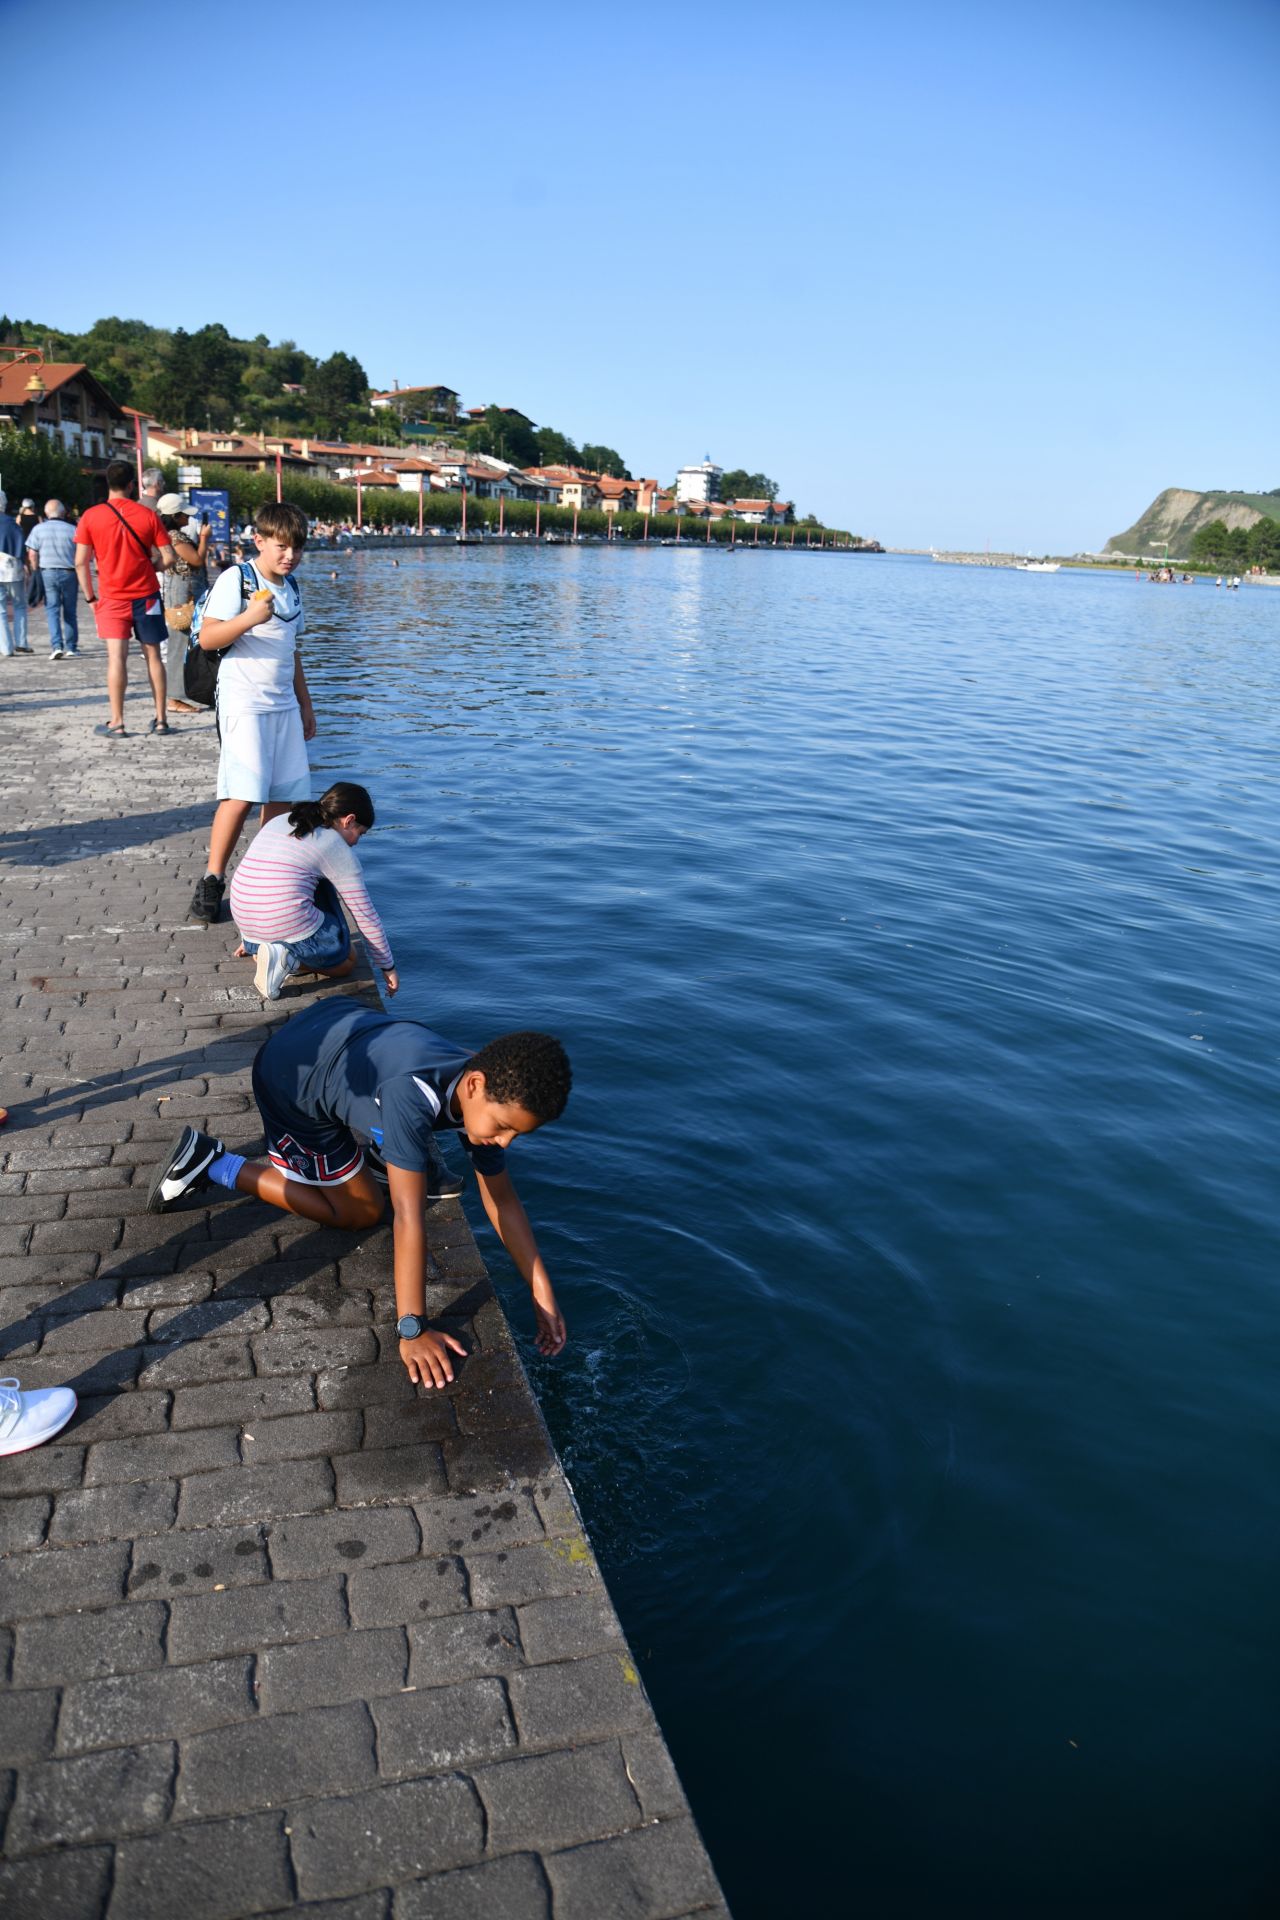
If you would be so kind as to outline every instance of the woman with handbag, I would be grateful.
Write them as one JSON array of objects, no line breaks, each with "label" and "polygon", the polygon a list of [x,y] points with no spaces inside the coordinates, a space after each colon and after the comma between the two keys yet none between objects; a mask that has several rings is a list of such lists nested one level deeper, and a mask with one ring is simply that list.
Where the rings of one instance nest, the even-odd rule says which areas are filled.
[{"label": "woman with handbag", "polygon": [[[176,562],[163,576],[162,587],[165,620],[168,633],[166,655],[168,685],[172,689],[183,685],[183,666],[195,603],[207,586],[206,561],[212,530],[207,521],[201,525],[197,540],[193,543],[188,532],[189,509],[184,509],[180,495],[171,493],[160,497],[156,511],[169,532]],[[202,709],[189,701],[171,694],[168,700],[169,710],[198,714]]]}]

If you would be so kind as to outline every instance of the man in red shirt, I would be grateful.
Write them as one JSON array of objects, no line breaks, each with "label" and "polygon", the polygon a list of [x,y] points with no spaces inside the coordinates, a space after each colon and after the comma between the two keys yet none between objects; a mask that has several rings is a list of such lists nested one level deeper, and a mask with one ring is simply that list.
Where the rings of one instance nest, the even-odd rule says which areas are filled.
[{"label": "man in red shirt", "polygon": [[[76,572],[87,602],[96,606],[97,633],[107,649],[110,722],[96,730],[112,739],[125,736],[124,709],[129,639],[135,634],[142,647],[157,711],[148,731],[167,735],[165,649],[167,632],[151,550],[158,549],[163,570],[175,564],[169,533],[155,513],[137,501],[134,467],[126,461],[112,461],[107,468],[108,500],[83,512],[76,527]],[[90,561],[96,561],[98,580],[95,593]]]}]

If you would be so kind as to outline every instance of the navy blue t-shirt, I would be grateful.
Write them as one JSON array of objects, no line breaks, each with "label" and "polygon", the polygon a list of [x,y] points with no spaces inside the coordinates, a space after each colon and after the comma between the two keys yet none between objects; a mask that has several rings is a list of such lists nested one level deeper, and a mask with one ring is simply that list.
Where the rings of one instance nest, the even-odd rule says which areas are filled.
[{"label": "navy blue t-shirt", "polygon": [[390,1166],[424,1173],[428,1166],[428,1142],[431,1132],[457,1131],[477,1171],[491,1176],[505,1170],[506,1150],[493,1144],[472,1144],[450,1112],[450,1094],[473,1050],[454,1044],[416,1021],[399,1019],[343,998],[294,1016],[269,1039],[258,1058],[257,1071],[269,1089],[272,1100],[311,1120],[343,1125],[358,1141],[375,1143]]}]

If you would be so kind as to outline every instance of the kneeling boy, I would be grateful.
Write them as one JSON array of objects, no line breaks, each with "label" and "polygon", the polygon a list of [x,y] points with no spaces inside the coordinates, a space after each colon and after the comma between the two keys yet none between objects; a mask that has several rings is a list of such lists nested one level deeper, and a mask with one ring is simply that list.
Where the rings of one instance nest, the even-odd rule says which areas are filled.
[{"label": "kneeling boy", "polygon": [[432,1133],[458,1131],[475,1170],[488,1219],[532,1292],[538,1351],[554,1356],[566,1345],[565,1325],[530,1225],[506,1167],[506,1150],[515,1138],[561,1116],[572,1084],[569,1062],[559,1042],[546,1034],[522,1031],[498,1038],[473,1055],[421,1025],[343,999],[316,1006],[290,1019],[267,1040],[254,1061],[253,1090],[266,1130],[267,1160],[249,1162],[209,1136],[188,1126],[156,1170],[147,1207],[165,1212],[186,1194],[213,1183],[263,1200],[319,1224],[361,1230],[379,1223],[385,1199],[365,1159],[367,1146],[385,1161],[393,1218],[394,1274],[401,1356],[412,1380],[441,1388],[454,1377],[449,1351],[466,1353],[457,1340],[425,1328],[427,1171]]}]

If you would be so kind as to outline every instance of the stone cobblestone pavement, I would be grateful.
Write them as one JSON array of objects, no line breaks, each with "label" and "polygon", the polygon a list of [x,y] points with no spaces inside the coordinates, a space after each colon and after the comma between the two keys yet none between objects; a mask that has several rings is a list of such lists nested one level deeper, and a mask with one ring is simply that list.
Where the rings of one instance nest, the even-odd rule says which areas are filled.
[{"label": "stone cobblestone pavement", "polygon": [[[49,1920],[214,1920],[293,1911],[335,1920],[639,1920],[727,1912],[478,1251],[457,1202],[432,1209],[430,1307],[472,1350],[451,1391],[429,1396],[412,1388],[397,1355],[388,1228],[358,1237],[322,1230],[244,1198],[156,1217],[145,1213],[147,1171],[183,1120],[210,1127],[243,1152],[260,1146],[249,1064],[271,1024],[312,999],[297,990],[266,1011],[226,924],[207,931],[185,920],[207,833],[216,749],[210,720],[184,720],[171,738],[95,739],[105,709],[99,648],[74,661],[0,659],[0,982],[6,1127],[0,1135],[0,1368],[30,1385],[72,1384],[81,1399],[76,1419],[51,1445],[0,1460],[0,1912]],[[127,721],[147,724],[136,660]]]}]

